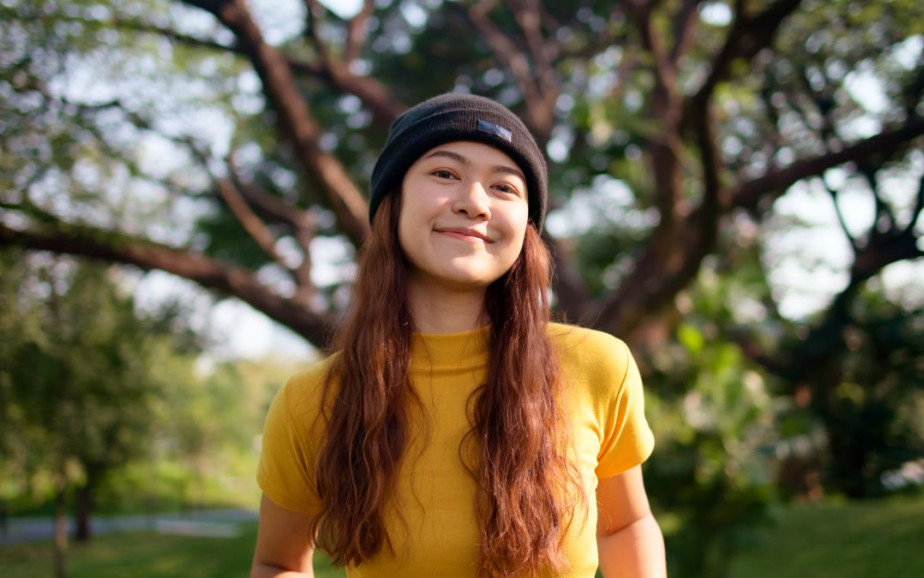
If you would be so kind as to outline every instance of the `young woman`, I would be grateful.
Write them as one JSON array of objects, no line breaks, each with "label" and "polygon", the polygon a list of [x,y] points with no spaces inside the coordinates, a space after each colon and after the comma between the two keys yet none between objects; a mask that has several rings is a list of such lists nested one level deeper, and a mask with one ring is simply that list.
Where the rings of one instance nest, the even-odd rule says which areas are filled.
[{"label": "young woman", "polygon": [[525,126],[513,113],[490,99],[449,93],[421,103],[395,120],[373,172],[370,215],[373,232],[361,255],[351,310],[336,339],[336,353],[291,379],[277,395],[267,416],[258,482],[264,492],[252,576],[312,576],[312,552],[319,547],[356,577],[593,576],[599,564],[605,576],[660,577],[666,575],[662,536],[649,508],[640,467],[653,448],[653,439],[643,413],[643,395],[638,371],[624,343],[604,333],[549,322],[550,257],[540,238],[546,203],[546,160]]}]

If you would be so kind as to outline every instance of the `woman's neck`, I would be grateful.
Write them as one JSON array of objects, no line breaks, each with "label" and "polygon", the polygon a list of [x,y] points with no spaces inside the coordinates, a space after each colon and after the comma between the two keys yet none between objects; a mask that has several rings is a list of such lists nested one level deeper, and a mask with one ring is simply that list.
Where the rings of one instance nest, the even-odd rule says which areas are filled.
[{"label": "woman's neck", "polygon": [[408,303],[415,330],[424,333],[459,333],[473,330],[485,325],[488,321],[484,308],[485,289],[474,290],[468,289],[461,290],[428,283],[418,283],[410,282],[408,288]]}]

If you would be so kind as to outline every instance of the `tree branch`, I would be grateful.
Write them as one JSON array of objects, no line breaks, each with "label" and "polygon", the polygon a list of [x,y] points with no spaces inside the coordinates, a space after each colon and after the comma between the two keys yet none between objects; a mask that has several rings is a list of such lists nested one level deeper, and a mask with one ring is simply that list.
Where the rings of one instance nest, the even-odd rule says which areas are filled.
[{"label": "tree branch", "polygon": [[[570,49],[568,45],[557,47],[563,58],[571,58],[580,61],[587,61],[618,42],[626,44],[626,34],[621,36],[614,30],[607,28],[587,39],[585,43],[574,44]],[[562,26],[571,27],[578,26],[582,24],[574,18],[560,25],[550,18],[545,25],[548,30],[556,30]],[[609,17],[611,21],[622,12],[620,3],[614,3]],[[624,61],[629,54],[625,53],[623,57]]]},{"label": "tree branch", "polygon": [[357,96],[372,113],[379,126],[388,127],[406,108],[403,104],[397,101],[389,89],[375,78],[355,76],[350,68],[351,64],[358,56],[361,44],[365,38],[366,25],[374,10],[374,0],[366,0],[360,13],[347,23],[347,43],[344,52],[344,60],[340,60],[330,52],[319,36],[316,23],[318,13],[324,10],[317,0],[303,0],[308,11],[306,32],[317,53],[321,63],[317,76],[328,82],[335,88],[345,93]]},{"label": "tree branch", "polygon": [[703,216],[702,221],[697,229],[698,233],[701,238],[699,242],[705,247],[713,247],[718,237],[720,221],[724,213],[730,209],[730,198],[722,189],[720,179],[721,161],[714,124],[714,116],[711,109],[708,105],[704,105],[700,116],[695,119],[694,124],[696,128],[696,141],[700,156],[703,175],[703,200],[700,208]]},{"label": "tree branch", "polygon": [[[224,161],[231,177],[222,178],[209,169],[210,160],[208,155],[192,137],[167,135],[161,134],[161,136],[184,146],[199,163],[211,179],[220,197],[244,230],[263,252],[284,270],[293,273],[292,268],[288,266],[276,248],[277,237],[253,210],[234,181],[235,171],[231,155]],[[106,106],[116,108],[122,111],[136,127],[154,132],[153,124],[136,113],[127,110],[120,102],[116,101]],[[293,208],[285,212],[291,216]]]},{"label": "tree branch", "polygon": [[[0,208],[11,212],[15,212],[22,216],[26,216],[31,220],[40,222],[43,226],[54,227],[60,225],[62,221],[57,215],[51,213],[34,203],[27,193],[27,189],[24,189],[23,198],[20,202],[9,202],[0,200]],[[39,173],[47,172],[47,168]]]},{"label": "tree branch", "polygon": [[652,241],[649,246],[650,258],[655,262],[666,260],[677,242],[677,224],[687,215],[688,209],[684,193],[681,159],[685,152],[680,130],[683,110],[682,95],[678,89],[675,65],[670,60],[655,25],[653,12],[655,3],[642,0],[632,0],[626,4],[640,32],[643,46],[650,54],[653,61],[652,71],[655,81],[650,100],[651,115],[658,124],[658,133],[647,138],[647,150],[651,164],[651,170],[654,183],[654,203],[659,213],[659,221],[652,235]]},{"label": "tree branch", "polygon": [[750,60],[761,50],[769,46],[782,22],[799,7],[801,0],[778,0],[771,4],[755,17],[746,16],[746,0],[736,0],[735,19],[723,47],[713,60],[710,74],[694,98],[698,100],[710,95],[718,84],[729,77],[732,63],[739,59]]},{"label": "tree branch", "polygon": [[276,249],[276,237],[259,217],[250,207],[233,182],[228,178],[214,178],[213,180],[221,198],[250,237],[270,258],[284,269],[290,269]]},{"label": "tree branch", "polygon": [[[544,94],[534,79],[527,56],[487,17],[488,12],[496,5],[496,0],[482,0],[471,7],[465,12],[470,20],[491,48],[497,58],[512,74],[526,105],[526,116],[524,120],[542,147],[547,142],[551,135],[554,114],[554,103],[557,96],[557,91],[550,95]],[[455,7],[455,3],[449,5]]]},{"label": "tree branch", "polygon": [[645,48],[652,56],[654,60],[654,67],[653,71],[656,77],[655,100],[659,99],[657,92],[664,92],[660,97],[666,101],[662,105],[666,111],[667,100],[676,94],[676,88],[675,67],[665,50],[660,35],[656,29],[654,24],[652,3],[644,0],[630,0],[627,4],[636,22],[641,35],[642,42]]},{"label": "tree branch", "polygon": [[851,145],[845,146],[842,150],[794,162],[785,168],[773,171],[755,179],[733,186],[729,190],[732,205],[748,209],[755,209],[762,200],[770,200],[783,193],[789,186],[805,178],[821,174],[828,169],[849,162],[857,162],[874,155],[887,154],[908,145],[912,140],[924,134],[924,118],[913,118],[898,128],[892,129]]},{"label": "tree branch", "polygon": [[310,244],[314,237],[314,219],[310,224],[296,229],[294,236],[296,242],[302,250],[303,259],[299,265],[294,269],[293,274],[296,281],[296,291],[292,299],[306,307],[311,307],[311,302],[317,293],[316,288],[311,278],[312,261],[312,257],[310,249]]},{"label": "tree branch", "polygon": [[346,45],[344,51],[344,60],[347,65],[358,59],[361,50],[366,41],[368,21],[374,12],[375,4],[374,0],[365,0],[362,8],[358,14],[351,19],[348,24]]},{"label": "tree branch", "polygon": [[[209,175],[220,197],[244,230],[262,251],[284,270],[291,272],[291,268],[287,264],[276,248],[277,237],[256,213],[252,209],[232,179],[235,173],[233,163],[230,155],[225,161],[230,177],[224,178],[213,173],[209,168],[209,157],[191,137],[174,137],[170,139],[185,145]],[[138,125],[151,129],[151,123],[137,120],[137,115],[131,115]]]},{"label": "tree branch", "polygon": [[[331,61],[322,66],[302,61],[283,55],[293,74],[315,78],[332,83],[333,87],[343,92],[357,96],[372,112],[377,122],[383,126],[387,126],[407,108],[402,103],[398,102],[386,87],[375,78],[355,75],[350,72],[348,65],[335,61]],[[39,16],[23,15],[11,10],[0,7],[0,15],[9,12],[11,19],[16,18],[22,20],[49,18],[66,22],[76,22],[86,26],[96,27],[101,29],[111,27],[139,33],[156,35],[176,43],[194,47],[206,48],[247,58],[251,54],[239,43],[225,44],[209,39],[177,32],[169,28],[130,18],[115,17],[105,20],[70,15],[62,13],[43,14]]]},{"label": "tree branch", "polygon": [[587,306],[590,301],[590,297],[577,269],[574,263],[573,257],[560,240],[554,238],[545,233],[543,238],[551,254],[554,266],[553,288],[556,298],[556,307],[568,322],[577,323],[581,322],[587,313]]},{"label": "tree branch", "polygon": [[[511,3],[515,18],[522,31],[536,71],[536,81],[539,85],[545,106],[553,105],[559,91],[555,79],[555,72],[553,64],[553,45],[552,41],[547,42],[542,33],[541,20],[543,9],[540,0],[518,0]],[[551,94],[551,104],[549,101]]]},{"label": "tree branch", "polygon": [[[221,178],[209,170],[209,156],[193,138],[159,133],[162,137],[184,146],[209,175],[219,195],[243,228],[259,247],[278,265],[290,274],[297,285],[295,300],[307,307],[316,292],[310,277],[311,260],[309,244],[313,234],[313,220],[297,209],[268,194],[254,194],[272,213],[295,229],[295,238],[301,245],[303,256],[302,262],[295,268],[289,266],[276,248],[277,237],[253,210],[232,178]],[[102,110],[118,109],[139,129],[156,132],[151,122],[135,112],[129,110],[118,100],[91,106],[62,99],[60,101],[75,106],[80,114],[97,113]],[[42,211],[25,196],[23,202],[16,205],[6,204],[6,208],[21,211],[43,223],[68,229],[73,227],[52,214]],[[92,123],[85,127],[114,158],[119,158],[117,151],[112,150],[103,136]],[[235,178],[236,172],[230,157],[225,160],[230,176]],[[39,87],[39,91],[49,102],[53,98]]]},{"label": "tree branch", "polygon": [[673,37],[674,41],[669,57],[670,61],[676,65],[679,61],[680,57],[687,53],[694,36],[693,31],[695,30],[698,16],[698,9],[703,0],[684,0],[679,14],[674,17]]},{"label": "tree branch", "polygon": [[54,11],[30,14],[0,6],[0,13],[5,19],[25,21],[36,21],[49,20],[74,23],[93,29],[114,28],[136,32],[156,35],[182,44],[207,48],[226,52],[241,53],[236,46],[223,44],[214,40],[199,37],[178,32],[169,28],[140,20],[118,16],[114,16],[104,19],[100,19]]},{"label": "tree branch", "polygon": [[[318,292],[310,276],[312,262],[310,245],[315,235],[316,221],[311,214],[286,203],[277,197],[266,192],[252,183],[248,185],[242,182],[230,155],[227,162],[229,172],[233,179],[232,191],[244,207],[240,210],[251,215],[250,220],[256,220],[254,227],[257,231],[262,230],[268,235],[272,235],[269,229],[257,215],[250,208],[248,201],[261,210],[289,226],[293,231],[293,236],[302,254],[302,260],[296,267],[290,267],[275,249],[275,235],[271,236],[274,259],[279,265],[291,274],[296,284],[296,293],[292,298],[307,307]],[[239,215],[242,225],[247,226]]]},{"label": "tree branch", "polygon": [[892,229],[884,233],[876,233],[871,235],[869,243],[858,252],[851,270],[851,282],[864,282],[877,274],[888,265],[896,262],[924,257],[924,252],[917,247],[918,238],[913,231]]},{"label": "tree branch", "polygon": [[496,4],[496,0],[487,1],[483,0],[471,6],[467,12],[469,19],[481,33],[498,58],[512,73],[525,99],[536,98],[533,82],[528,59],[507,36],[487,17],[488,13]]},{"label": "tree branch", "polygon": [[329,60],[322,76],[328,81],[332,87],[346,94],[351,94],[359,98],[371,112],[378,126],[387,127],[401,114],[407,109],[406,105],[397,100],[389,88],[373,77],[355,75],[349,70],[349,66],[337,60]]},{"label": "tree branch", "polygon": [[296,85],[287,62],[278,51],[266,44],[259,29],[250,14],[244,0],[183,0],[191,5],[200,7],[208,11],[233,32],[261,79],[268,102],[277,113],[279,129],[290,143],[305,175],[319,187],[343,230],[354,244],[361,245],[369,233],[368,204],[339,161],[320,146],[321,129]]},{"label": "tree branch", "polygon": [[[713,208],[703,203],[686,218],[678,229],[671,252],[666,255],[657,254],[653,239],[641,253],[634,268],[618,290],[607,297],[596,309],[594,325],[603,330],[619,335],[626,335],[638,326],[643,319],[672,301],[675,295],[694,278],[704,257],[714,250],[715,236],[702,234],[715,217]],[[783,194],[791,185],[805,178],[820,175],[827,169],[849,162],[857,162],[874,155],[889,153],[909,145],[912,140],[924,134],[924,119],[914,119],[898,128],[845,147],[841,151],[798,161],[787,167],[735,186],[722,189],[718,194],[718,199],[727,199],[728,206],[754,210],[762,202],[768,202]],[[913,258],[904,239],[891,254],[901,254],[905,258]],[[880,255],[871,253],[870,262],[879,263]],[[860,263],[864,272],[871,270],[868,265]]]},{"label": "tree branch", "polygon": [[918,187],[914,204],[909,221],[905,229],[906,232],[912,232],[917,224],[924,216],[924,172],[923,170],[920,179],[919,177]]},{"label": "tree branch", "polygon": [[735,327],[728,333],[732,341],[736,343],[741,352],[751,361],[762,367],[771,373],[777,375],[783,375],[790,370],[790,365],[780,359],[780,355],[774,352],[770,352],[761,344],[756,336],[756,331],[750,328],[742,327]]},{"label": "tree branch", "polygon": [[[395,100],[386,87],[375,78],[355,75],[349,72],[349,67],[337,62],[328,62],[323,66],[294,59],[283,55],[293,74],[315,78],[327,81],[340,91],[357,96],[371,111],[379,124],[387,126],[407,107]],[[238,43],[227,45],[215,41],[178,33],[170,29],[135,20],[125,19],[113,19],[114,25],[138,32],[156,34],[178,43],[217,50],[246,57],[250,54]],[[107,22],[99,21],[100,27],[106,26]],[[83,23],[92,23],[83,19],[77,19]],[[62,15],[62,20],[69,17]]]},{"label": "tree branch", "polygon": [[879,229],[880,225],[884,224],[886,229],[893,229],[897,223],[892,209],[889,205],[882,197],[880,191],[878,173],[878,167],[871,166],[869,163],[861,163],[857,170],[864,178],[873,194],[875,206],[875,215],[873,232]]},{"label": "tree branch", "polygon": [[[842,140],[837,132],[835,123],[832,117],[836,100],[832,90],[827,86],[821,90],[816,89],[812,86],[807,66],[798,66],[799,75],[798,76],[806,94],[815,106],[822,122],[820,129],[820,140],[829,151],[833,148],[839,149],[843,144]],[[808,113],[800,106],[797,110],[807,129],[812,129]],[[791,102],[797,99],[786,99]],[[822,64],[817,68],[824,68]],[[830,81],[826,76],[826,81]]]},{"label": "tree branch", "polygon": [[[838,201],[838,191],[828,185],[822,174],[819,178],[822,185],[828,193],[830,197],[840,226],[848,241],[854,255],[855,256],[859,251],[857,240],[851,233],[848,228]],[[873,226],[875,228],[875,220]]]},{"label": "tree branch", "polygon": [[268,192],[252,182],[244,183],[232,165],[231,169],[235,175],[235,184],[243,196],[260,211],[286,224],[293,229],[310,228],[314,220],[308,212],[287,203],[275,195]]},{"label": "tree branch", "polygon": [[318,28],[319,13],[324,10],[317,0],[305,0],[304,2],[306,9],[305,30],[305,34],[314,48],[322,62],[327,62],[329,58],[326,45],[321,40]]},{"label": "tree branch", "polygon": [[205,288],[239,298],[322,349],[328,344],[333,328],[332,320],[311,311],[292,299],[280,296],[259,282],[251,271],[226,264],[202,255],[138,240],[114,239],[110,233],[100,232],[54,230],[41,232],[15,230],[0,222],[0,246],[16,246],[33,250],[47,251],[137,266],[144,270],[158,269],[190,280]]}]

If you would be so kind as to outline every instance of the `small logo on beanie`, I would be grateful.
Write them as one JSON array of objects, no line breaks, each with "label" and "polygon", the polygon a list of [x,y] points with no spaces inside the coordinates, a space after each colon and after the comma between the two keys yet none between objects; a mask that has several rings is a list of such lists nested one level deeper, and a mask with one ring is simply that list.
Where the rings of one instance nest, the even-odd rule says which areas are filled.
[{"label": "small logo on beanie", "polygon": [[490,122],[483,120],[478,120],[477,123],[476,131],[491,134],[500,138],[508,142],[512,142],[512,132],[505,128]]}]

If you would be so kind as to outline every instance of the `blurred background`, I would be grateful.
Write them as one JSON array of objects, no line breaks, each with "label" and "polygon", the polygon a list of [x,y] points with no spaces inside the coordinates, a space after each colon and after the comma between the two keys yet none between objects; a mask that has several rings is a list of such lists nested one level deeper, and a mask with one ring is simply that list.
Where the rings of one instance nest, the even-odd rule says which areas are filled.
[{"label": "blurred background", "polygon": [[[447,90],[495,97],[522,116],[549,157],[551,206],[545,236],[557,262],[553,301],[559,318],[612,333],[628,341],[641,365],[657,447],[644,472],[665,535],[672,577],[924,576],[924,176],[924,4],[916,0],[479,0],[0,0],[0,566],[3,576],[216,576],[248,574],[259,494],[254,479],[264,412],[285,378],[321,355],[349,297],[355,254],[368,233],[366,193],[371,168],[391,121],[409,105]],[[319,575],[340,575],[319,558]]]}]

